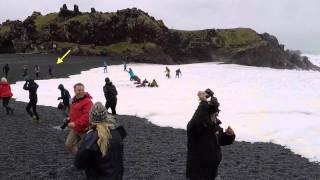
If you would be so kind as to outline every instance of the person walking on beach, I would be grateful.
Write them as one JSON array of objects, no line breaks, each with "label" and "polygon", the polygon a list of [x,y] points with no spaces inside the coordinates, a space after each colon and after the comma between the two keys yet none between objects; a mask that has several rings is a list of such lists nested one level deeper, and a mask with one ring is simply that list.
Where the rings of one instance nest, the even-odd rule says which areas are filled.
[{"label": "person walking on beach", "polygon": [[70,99],[71,97],[68,90],[64,88],[64,87],[61,83],[58,87],[59,91],[60,89],[61,95],[62,96],[58,97],[58,100],[62,100],[63,106],[62,110],[65,112],[65,113],[67,117],[70,110]]},{"label": "person walking on beach", "polygon": [[23,72],[22,77],[23,75],[25,81],[26,80],[28,79],[28,69],[27,65],[24,65],[23,68]]},{"label": "person walking on beach", "polygon": [[66,119],[70,122],[69,123],[68,122],[69,132],[66,139],[65,145],[70,152],[75,155],[77,151],[78,150],[77,145],[80,140],[82,135],[86,133],[89,127],[89,112],[93,104],[91,100],[92,98],[86,91],[85,93],[85,88],[83,84],[82,83],[78,83],[74,85],[74,91],[75,95],[72,99],[72,103],[70,107],[69,117]]},{"label": "person walking on beach", "polygon": [[116,112],[117,98],[118,93],[115,86],[113,84],[108,77],[106,78],[105,79],[105,86],[103,88],[104,95],[106,100],[105,106],[107,110],[108,110],[110,107],[112,111],[112,115],[116,115]]},{"label": "person walking on beach", "polygon": [[[188,123],[187,128],[187,156],[186,177],[191,180],[215,180],[220,179],[218,175],[218,167],[222,158],[221,150],[220,146],[229,145],[233,143],[235,138],[235,135],[232,129],[229,126],[224,133],[223,130],[220,126],[221,122],[217,117],[219,110],[219,104],[217,100],[213,95],[213,93],[209,88],[205,91],[199,91],[198,96],[200,101],[199,105],[192,118]],[[210,101],[208,102],[207,100],[210,96]]]},{"label": "person walking on beach", "polygon": [[52,65],[49,65],[48,68],[48,72],[50,77],[52,78],[53,76],[53,69]]},{"label": "person walking on beach", "polygon": [[[34,121],[35,119],[38,123],[40,119],[38,114],[37,111],[37,107],[36,107],[38,99],[37,95],[37,91],[38,87],[39,87],[37,83],[35,83],[33,79],[27,79],[23,87],[23,89],[29,91],[29,102],[26,107],[26,110],[27,112]],[[31,110],[32,107],[32,112]]]},{"label": "person walking on beach", "polygon": [[123,68],[124,66],[124,71],[127,71],[127,62],[124,62]]},{"label": "person walking on beach", "polygon": [[170,70],[166,65],[166,71],[165,69],[166,76],[169,80],[170,76]]},{"label": "person walking on beach", "polygon": [[5,66],[3,68],[3,72],[6,78],[8,78],[8,74],[10,70],[9,64],[5,64]]},{"label": "person walking on beach", "polygon": [[36,78],[39,79],[40,77],[40,67],[37,65],[35,65],[34,71],[35,69]]},{"label": "person walking on beach", "polygon": [[10,100],[13,95],[11,91],[11,88],[9,83],[8,83],[6,78],[4,77],[1,78],[0,87],[0,98],[1,98],[3,102],[3,106],[6,110],[6,114],[9,115],[9,114],[13,115],[13,111],[14,111],[9,105]]},{"label": "person walking on beach", "polygon": [[104,63],[104,73],[105,73],[109,72],[107,70],[107,66],[108,66],[105,60]]},{"label": "person walking on beach", "polygon": [[176,75],[175,76],[176,78],[180,78],[181,75],[182,77],[182,73],[179,67],[176,71]]},{"label": "person walking on beach", "polygon": [[123,140],[126,136],[126,132],[123,126],[116,126],[116,122],[113,116],[109,115],[106,109],[101,102],[98,102],[93,105],[89,114],[89,117],[91,125],[91,129],[82,137],[82,141],[79,145],[79,149],[76,154],[74,163],[76,168],[81,170],[85,170],[87,179],[99,179],[118,180],[122,180],[124,171],[123,160],[124,143]]}]

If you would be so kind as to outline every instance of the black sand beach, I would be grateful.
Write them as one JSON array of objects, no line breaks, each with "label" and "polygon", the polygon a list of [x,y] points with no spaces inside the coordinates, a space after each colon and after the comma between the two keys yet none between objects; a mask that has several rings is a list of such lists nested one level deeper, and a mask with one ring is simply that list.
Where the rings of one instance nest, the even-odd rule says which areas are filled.
[{"label": "black sand beach", "polygon": [[[39,124],[31,121],[25,110],[26,103],[12,101],[12,104],[15,108],[15,115],[6,117],[4,108],[0,108],[1,125],[0,130],[0,179],[85,179],[84,173],[76,170],[73,166],[73,156],[68,153],[64,146],[64,142],[67,132],[53,128],[61,125],[63,117],[62,113],[53,107],[39,106],[38,111],[42,120]],[[120,124],[123,124],[127,131],[128,135],[125,141],[125,170],[124,179],[178,179],[176,180],[185,179],[186,145],[186,131],[167,127],[160,127],[153,124],[144,119],[131,116],[119,115],[117,118]],[[309,161],[301,156],[293,154],[291,151],[281,146],[270,143],[259,143],[235,142],[235,144],[223,148],[223,158],[220,168],[220,175],[222,179],[230,180],[263,179],[300,179],[315,180],[320,179],[320,165]],[[55,72],[55,77],[67,77],[67,75],[78,73],[83,70],[101,66],[104,59],[100,57],[73,57],[73,60],[68,59],[65,61],[66,65],[58,67]],[[17,80],[22,80],[21,73],[21,66],[31,60],[33,64],[39,64],[45,67],[55,59],[49,60],[49,55],[29,55],[22,58],[18,55],[11,55],[8,57],[0,55],[0,66],[6,63],[10,63],[12,69],[16,69],[10,73],[18,72],[19,77],[10,79],[11,83]],[[88,63],[86,58],[91,59]],[[68,61],[71,65],[67,65]]]}]

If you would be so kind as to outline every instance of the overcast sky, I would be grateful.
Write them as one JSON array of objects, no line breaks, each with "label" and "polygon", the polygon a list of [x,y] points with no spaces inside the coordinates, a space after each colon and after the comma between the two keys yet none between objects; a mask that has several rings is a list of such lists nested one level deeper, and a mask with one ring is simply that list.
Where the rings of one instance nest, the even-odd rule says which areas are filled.
[{"label": "overcast sky", "polygon": [[286,45],[286,48],[293,49],[299,49],[307,53],[316,53],[320,54],[320,0],[0,0],[0,23],[8,19],[13,20],[17,19],[22,20],[29,16],[34,11],[40,11],[43,15],[52,12],[57,12],[64,2],[68,5],[69,9],[73,9],[73,4],[78,4],[80,11],[89,11],[91,7],[95,7],[97,11],[114,11],[125,8],[136,7],[141,9],[158,19],[162,19],[169,28],[190,30],[212,28],[223,28],[250,27],[260,33],[265,32],[276,35],[281,43]]}]

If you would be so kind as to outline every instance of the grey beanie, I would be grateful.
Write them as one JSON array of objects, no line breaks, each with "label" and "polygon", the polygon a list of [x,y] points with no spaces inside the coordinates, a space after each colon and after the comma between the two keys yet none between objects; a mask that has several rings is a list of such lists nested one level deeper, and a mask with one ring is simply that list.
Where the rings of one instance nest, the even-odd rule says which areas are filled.
[{"label": "grey beanie", "polygon": [[102,122],[106,122],[110,124],[115,124],[115,120],[113,116],[109,115],[107,110],[104,105],[100,102],[96,102],[92,107],[90,111],[89,116],[90,122],[97,123]]}]

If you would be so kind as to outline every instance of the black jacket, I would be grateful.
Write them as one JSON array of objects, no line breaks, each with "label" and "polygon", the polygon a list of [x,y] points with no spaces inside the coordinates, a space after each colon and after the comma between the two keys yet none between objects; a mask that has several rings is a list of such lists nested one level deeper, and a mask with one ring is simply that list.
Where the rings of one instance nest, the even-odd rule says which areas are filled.
[{"label": "black jacket", "polygon": [[97,144],[98,136],[97,132],[93,129],[87,132],[85,136],[81,140],[79,148],[75,158],[75,166],[79,169],[84,169],[86,172],[87,179],[102,180],[122,180],[124,170],[123,165],[123,140],[126,136],[126,132],[122,126],[115,129],[111,129],[111,139],[109,139],[109,146],[106,154],[103,158],[99,148]]},{"label": "black jacket", "polygon": [[5,65],[3,68],[3,72],[6,73],[8,73],[10,69],[9,65]]},{"label": "black jacket", "polygon": [[31,82],[26,82],[23,87],[24,90],[28,90],[29,92],[29,97],[30,101],[36,101],[38,100],[37,95],[38,84],[33,81]]},{"label": "black jacket", "polygon": [[187,165],[186,176],[191,179],[212,180],[217,176],[218,167],[222,158],[221,150],[220,146],[232,144],[235,138],[235,135],[230,136],[223,132],[223,129],[218,125],[222,122],[218,121],[215,125],[210,119],[210,113],[218,108],[211,105],[205,101],[201,101],[197,109],[192,118],[189,122],[187,126],[188,145],[187,160]]},{"label": "black jacket", "polygon": [[61,96],[57,99],[62,99],[64,104],[65,105],[69,106],[68,105],[70,104],[70,100],[71,96],[70,97],[69,91],[62,86],[60,86],[59,89],[61,92]]},{"label": "black jacket", "polygon": [[114,102],[116,102],[118,93],[115,86],[111,83],[113,82],[108,82],[108,84],[107,82],[103,88],[104,94],[104,95],[107,101]]}]

